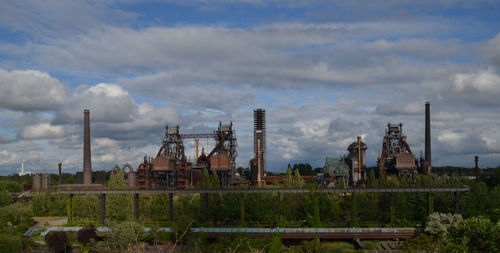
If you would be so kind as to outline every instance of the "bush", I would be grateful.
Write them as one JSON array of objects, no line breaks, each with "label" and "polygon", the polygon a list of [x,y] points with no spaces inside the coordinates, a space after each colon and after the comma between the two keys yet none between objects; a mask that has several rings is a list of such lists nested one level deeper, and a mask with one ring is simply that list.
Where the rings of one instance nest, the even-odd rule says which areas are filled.
[{"label": "bush", "polygon": [[21,251],[23,249],[23,245],[22,238],[19,236],[13,236],[9,234],[0,234],[0,253],[4,253],[17,252]]},{"label": "bush", "polygon": [[463,220],[461,214],[445,214],[436,212],[430,215],[427,220],[426,225],[425,232],[445,239],[448,234],[449,229],[456,227],[459,222]]},{"label": "bush", "polygon": [[59,232],[54,232],[45,237],[49,248],[53,250],[53,252],[57,253],[62,252],[66,252],[69,243],[68,242],[68,237],[66,233],[67,232],[57,231]]},{"label": "bush", "polygon": [[96,234],[94,225],[90,227],[86,227],[81,229],[77,232],[77,237],[79,242],[83,244],[85,247],[91,240],[95,240],[96,238]]},{"label": "bush", "polygon": [[366,243],[365,241],[364,249],[371,250],[376,250],[377,248],[377,247],[375,243],[371,241],[367,241]]},{"label": "bush", "polygon": [[116,223],[111,225],[111,232],[107,233],[106,238],[106,242],[109,247],[115,249],[122,250],[128,247],[128,245],[134,243],[138,243],[140,238],[144,231],[142,225],[136,222],[124,222],[120,223]]}]

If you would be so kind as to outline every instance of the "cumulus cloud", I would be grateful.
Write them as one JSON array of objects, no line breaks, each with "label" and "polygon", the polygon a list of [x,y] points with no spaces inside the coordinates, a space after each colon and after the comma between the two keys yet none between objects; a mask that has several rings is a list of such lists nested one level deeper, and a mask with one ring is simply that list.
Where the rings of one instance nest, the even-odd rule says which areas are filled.
[{"label": "cumulus cloud", "polygon": [[467,103],[478,106],[496,106],[500,104],[500,101],[497,96],[500,95],[500,76],[495,71],[495,69],[491,67],[486,69],[481,69],[474,72],[455,74],[452,88],[453,94],[448,98],[453,99],[458,99]]},{"label": "cumulus cloud", "polygon": [[46,123],[36,125],[28,126],[22,129],[18,136],[22,139],[43,139],[60,138],[64,136],[64,130],[63,126],[56,126]]},{"label": "cumulus cloud", "polygon": [[376,107],[375,112],[376,113],[384,115],[417,115],[422,114],[424,110],[423,109],[422,103],[409,103],[401,101],[401,102],[392,101],[392,103],[383,104]]},{"label": "cumulus cloud", "polygon": [[58,115],[54,122],[61,123],[66,123],[79,121],[83,120],[83,109],[90,109],[90,116],[94,122],[127,122],[132,120],[132,115],[137,113],[137,105],[128,92],[119,86],[114,84],[99,83],[80,92],[73,94],[66,105],[58,111]]},{"label": "cumulus cloud", "polygon": [[485,58],[491,63],[495,65],[500,67],[500,33],[499,33],[492,39],[487,43],[484,50]]},{"label": "cumulus cloud", "polygon": [[7,143],[12,141],[12,138],[9,136],[4,134],[0,134],[0,143]]},{"label": "cumulus cloud", "polygon": [[34,70],[20,70],[8,71],[0,69],[0,107],[14,110],[27,111],[40,111],[57,109],[65,101],[66,91],[66,86],[60,82],[60,81],[46,73]]}]

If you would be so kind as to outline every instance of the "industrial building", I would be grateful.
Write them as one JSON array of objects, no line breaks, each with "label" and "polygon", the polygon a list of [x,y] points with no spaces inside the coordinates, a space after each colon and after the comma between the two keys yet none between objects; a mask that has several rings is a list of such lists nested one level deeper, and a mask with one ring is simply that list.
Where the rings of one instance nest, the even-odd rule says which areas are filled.
[{"label": "industrial building", "polygon": [[[135,171],[132,166],[126,164],[121,168],[117,165],[113,167],[113,171],[123,170],[125,175],[125,181],[129,189],[145,190],[150,189],[186,189],[191,186],[195,186],[203,181],[203,170],[207,170],[210,175],[216,174],[222,187],[241,184],[261,187],[274,181],[283,182],[286,177],[280,176],[267,176],[266,159],[267,152],[266,141],[266,110],[256,108],[253,112],[253,121],[254,156],[250,161],[249,170],[244,170],[241,175],[236,173],[237,141],[235,131],[231,122],[227,124],[219,123],[218,128],[211,133],[191,134],[182,134],[179,126],[172,128],[166,125],[164,138],[157,154],[153,157],[146,156]],[[426,102],[425,107],[425,156],[417,160],[406,140],[402,124],[388,124],[383,140],[381,153],[377,162],[379,168],[385,175],[390,174],[401,176],[412,177],[417,173],[428,174],[431,170],[430,115],[430,103]],[[323,172],[317,176],[301,177],[306,181],[316,181],[325,186],[339,184],[356,186],[367,182],[366,154],[367,146],[358,135],[357,141],[353,141],[347,148],[348,155],[337,158],[326,157]],[[106,172],[102,171],[92,172],[91,160],[90,115],[89,110],[84,110],[83,167],[83,172],[76,172],[76,184],[55,186],[56,189],[94,189],[103,188],[106,180]],[[50,174],[33,174],[33,190],[37,191],[50,189]],[[196,144],[195,159],[189,161],[185,154],[184,140],[193,139]],[[213,147],[207,154],[203,148],[199,153],[199,139],[211,139],[216,142]],[[59,164],[59,172],[61,175],[61,164]]]},{"label": "industrial building", "polygon": [[[237,154],[236,149],[237,144],[235,132],[232,128],[232,123],[223,125],[219,122],[219,128],[212,133],[206,134],[181,134],[178,126],[173,129],[166,127],[165,136],[162,145],[155,158],[149,158],[145,157],[143,162],[139,165],[136,172],[137,184],[137,189],[186,189],[188,186],[197,184],[203,181],[203,170],[206,169],[211,173],[216,173],[220,182],[222,187],[228,186],[235,177],[235,167]],[[188,138],[196,139],[196,144],[197,156],[194,162],[188,161],[185,155],[185,151],[183,140]],[[215,141],[215,146],[207,155],[203,150],[198,157],[198,143],[200,138],[213,138]]]}]

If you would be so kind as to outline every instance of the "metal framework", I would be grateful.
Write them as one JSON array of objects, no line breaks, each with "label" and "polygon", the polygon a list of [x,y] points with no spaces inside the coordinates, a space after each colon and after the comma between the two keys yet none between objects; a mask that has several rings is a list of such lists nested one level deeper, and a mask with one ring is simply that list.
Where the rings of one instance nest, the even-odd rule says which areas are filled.
[{"label": "metal framework", "polygon": [[439,188],[435,187],[431,188],[356,188],[334,189],[306,190],[308,189],[204,189],[182,190],[173,189],[161,190],[93,190],[71,191],[59,191],[56,193],[65,194],[164,194],[168,193],[177,194],[201,194],[210,193],[233,194],[267,194],[271,193],[290,194],[307,194],[320,192],[323,193],[385,193],[417,192],[463,192],[470,191],[470,187],[468,185],[463,187],[451,187]]},{"label": "metal framework", "polygon": [[396,125],[389,123],[384,137],[381,156],[379,158],[378,162],[379,168],[384,170],[386,173],[395,174],[402,176],[406,176],[413,177],[417,172],[417,162],[406,140],[406,136],[403,133],[402,129],[403,125],[402,124]]}]

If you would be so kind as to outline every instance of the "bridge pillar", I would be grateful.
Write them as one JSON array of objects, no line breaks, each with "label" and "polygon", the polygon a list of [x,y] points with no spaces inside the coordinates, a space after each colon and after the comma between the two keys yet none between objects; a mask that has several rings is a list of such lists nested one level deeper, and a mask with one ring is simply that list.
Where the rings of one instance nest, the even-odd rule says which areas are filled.
[{"label": "bridge pillar", "polygon": [[204,213],[204,221],[207,222],[208,220],[208,193],[204,193],[203,195]]},{"label": "bridge pillar", "polygon": [[245,219],[245,204],[244,199],[245,195],[242,193],[241,192],[240,201],[240,220],[241,224],[243,224]]},{"label": "bridge pillar", "polygon": [[172,221],[173,221],[173,193],[169,193],[168,196],[169,194],[169,220]]},{"label": "bridge pillar", "polygon": [[139,218],[139,193],[135,193],[134,196],[134,216],[137,221]]},{"label": "bridge pillar", "polygon": [[281,216],[280,218],[281,212],[281,206],[280,202],[281,196],[280,192],[277,192],[277,210],[278,222],[280,222],[281,218],[280,220]]},{"label": "bridge pillar", "polygon": [[105,225],[106,211],[106,194],[102,193],[101,195],[100,193],[100,220],[101,226],[103,226]]},{"label": "bridge pillar", "polygon": [[356,227],[358,226],[357,221],[358,209],[357,205],[358,205],[357,201],[357,197],[354,191],[354,189],[351,196],[352,196],[351,202],[352,200],[351,215],[351,227]]},{"label": "bridge pillar", "polygon": [[71,194],[69,195],[68,204],[67,215],[68,221],[72,221],[73,219],[73,196],[75,195]]},{"label": "bridge pillar", "polygon": [[455,211],[457,214],[460,213],[459,198],[458,192],[454,192],[455,200]]},{"label": "bridge pillar", "polygon": [[389,218],[389,224],[392,225],[395,221],[395,213],[394,200],[394,193],[392,192],[390,192],[390,204],[389,213],[390,211]]},{"label": "bridge pillar", "polygon": [[427,207],[428,215],[432,214],[434,211],[434,204],[433,197],[430,191],[429,193],[428,191],[427,196]]}]

